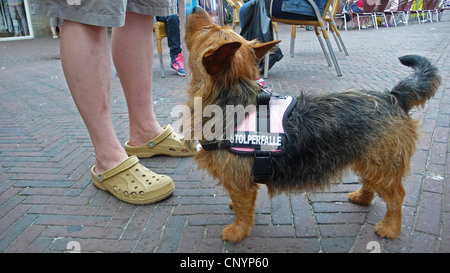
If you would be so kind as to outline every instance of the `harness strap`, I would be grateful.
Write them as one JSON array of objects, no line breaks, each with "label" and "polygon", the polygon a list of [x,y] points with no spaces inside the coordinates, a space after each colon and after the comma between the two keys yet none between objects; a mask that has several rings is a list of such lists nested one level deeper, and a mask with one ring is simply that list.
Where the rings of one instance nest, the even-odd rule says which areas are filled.
[{"label": "harness strap", "polygon": [[[257,103],[256,112],[257,122],[256,127],[258,132],[270,132],[270,112],[269,105],[271,97],[271,95],[266,93],[262,93],[257,95]],[[259,106],[264,106],[262,107]],[[262,114],[261,112],[262,109]]]},{"label": "harness strap", "polygon": [[[256,183],[265,184],[272,173],[272,165],[271,158],[272,156],[270,151],[263,151],[262,152],[260,148],[256,148],[254,152],[254,158],[253,175]],[[257,95],[256,119],[257,123],[257,131],[270,132],[270,114],[269,103],[271,98],[271,94],[265,92]]]},{"label": "harness strap", "polygon": [[225,148],[230,146],[230,142],[227,140],[218,140],[214,141],[199,141],[203,149],[207,151],[213,150],[221,148]]}]

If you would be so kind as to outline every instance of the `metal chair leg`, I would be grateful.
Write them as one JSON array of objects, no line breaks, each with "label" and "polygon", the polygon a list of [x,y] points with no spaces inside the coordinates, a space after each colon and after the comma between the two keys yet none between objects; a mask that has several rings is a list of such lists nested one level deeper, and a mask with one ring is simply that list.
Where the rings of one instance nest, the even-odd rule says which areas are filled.
[{"label": "metal chair leg", "polygon": [[343,49],[346,56],[349,56],[349,54],[342,39],[340,35],[338,33],[338,38],[341,44]]},{"label": "metal chair leg", "polygon": [[339,50],[339,52],[342,52],[343,51],[340,43],[337,37],[337,36],[336,32],[337,28],[333,23],[331,23],[329,29],[330,27],[330,30],[334,38],[336,44]]},{"label": "metal chair leg", "polygon": [[320,33],[318,27],[315,27],[315,29],[316,35],[318,39],[323,52],[327,61],[329,67],[333,66],[332,65],[332,64],[329,57],[324,45],[323,41],[320,35]]},{"label": "metal chair leg", "polygon": [[291,56],[293,59],[295,55],[294,50],[295,52],[295,46],[296,30],[296,25],[292,25],[291,32],[291,37],[290,50]]},{"label": "metal chair leg", "polygon": [[268,53],[267,52],[265,56],[264,71],[264,78],[267,79],[268,77],[269,64],[270,54]]},{"label": "metal chair leg", "polygon": [[160,62],[161,76],[163,78],[165,78],[165,71],[164,66],[162,53],[158,53]]},{"label": "metal chair leg", "polygon": [[340,32],[335,23],[332,23],[332,28],[334,28],[334,32],[337,37],[339,41],[339,43],[341,46],[346,56],[349,56],[349,54],[341,37]]},{"label": "metal chair leg", "polygon": [[326,40],[327,46],[329,51],[338,76],[342,76],[342,74],[340,68],[333,50],[327,34],[326,29],[325,30],[322,26],[322,32],[324,36],[325,42]]}]

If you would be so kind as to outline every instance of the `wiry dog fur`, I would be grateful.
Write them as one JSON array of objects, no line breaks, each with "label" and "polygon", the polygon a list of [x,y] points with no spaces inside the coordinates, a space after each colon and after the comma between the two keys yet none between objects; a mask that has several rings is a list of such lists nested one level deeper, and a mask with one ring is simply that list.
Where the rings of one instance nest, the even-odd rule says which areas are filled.
[{"label": "wiry dog fur", "polygon": [[[407,114],[411,108],[422,105],[434,95],[440,84],[440,77],[436,68],[425,58],[413,54],[399,58],[401,63],[414,68],[414,73],[400,82],[389,92],[352,91],[324,94],[301,94],[297,99],[297,104],[287,119],[286,124],[293,146],[285,157],[272,157],[273,173],[267,184],[270,195],[321,190],[334,181],[340,179],[344,171],[350,169],[360,177],[362,185],[361,190],[348,194],[352,202],[364,205],[370,204],[376,192],[387,204],[387,211],[384,219],[376,225],[375,230],[379,236],[395,239],[400,235],[402,214],[401,209],[405,191],[401,181],[409,172],[410,160],[415,150],[418,133],[418,124]],[[188,18],[186,26],[186,41],[190,53],[189,64],[193,74],[189,89],[191,113],[194,113],[193,97],[201,97],[203,108],[210,104],[217,104],[225,109],[225,105],[256,105],[256,97],[261,88],[253,81],[258,77],[257,62],[277,41],[262,44],[255,41],[247,41],[227,27],[218,27],[201,8],[196,8]],[[201,150],[195,157],[199,168],[206,168],[227,190],[232,201],[232,208],[236,216],[235,221],[222,231],[223,240],[240,241],[249,236],[254,219],[254,210],[258,187],[252,175],[253,157],[233,154],[226,149],[221,148],[211,151]],[[204,117],[203,124],[209,119]]]}]

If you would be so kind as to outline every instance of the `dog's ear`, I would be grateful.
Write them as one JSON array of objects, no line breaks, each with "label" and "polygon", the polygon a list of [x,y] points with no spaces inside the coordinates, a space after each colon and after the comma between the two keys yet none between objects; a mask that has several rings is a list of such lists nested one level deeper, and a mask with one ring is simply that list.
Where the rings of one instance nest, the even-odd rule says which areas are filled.
[{"label": "dog's ear", "polygon": [[254,45],[253,47],[257,60],[258,60],[262,59],[271,48],[280,42],[282,41],[280,40],[275,40],[277,41],[272,41],[264,43]]},{"label": "dog's ear", "polygon": [[203,58],[203,64],[207,72],[211,75],[215,75],[219,74],[222,70],[228,66],[237,50],[240,48],[241,44],[240,42],[229,42],[231,43],[226,43],[222,45],[216,49],[205,54]]}]

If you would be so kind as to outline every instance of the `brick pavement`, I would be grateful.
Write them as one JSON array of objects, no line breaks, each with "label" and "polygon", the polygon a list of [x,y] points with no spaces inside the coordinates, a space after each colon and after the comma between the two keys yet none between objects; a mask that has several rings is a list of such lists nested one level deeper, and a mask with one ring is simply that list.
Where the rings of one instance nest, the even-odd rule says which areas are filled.
[{"label": "brick pavement", "polygon": [[[285,54],[284,59],[271,70],[266,83],[278,92],[294,95],[301,91],[308,92],[342,91],[350,88],[379,90],[393,87],[396,82],[410,73],[410,69],[401,66],[397,60],[399,56],[413,53],[427,56],[439,67],[444,81],[436,96],[422,109],[413,110],[412,115],[421,121],[423,131],[418,149],[413,158],[411,172],[405,183],[407,193],[403,206],[403,227],[400,238],[395,241],[380,239],[373,232],[374,225],[385,215],[385,203],[377,197],[370,206],[358,206],[347,201],[347,192],[358,189],[357,177],[349,173],[342,182],[323,193],[279,196],[269,201],[266,188],[262,188],[258,196],[255,225],[250,238],[236,244],[221,241],[220,231],[235,218],[228,206],[229,200],[224,191],[217,187],[210,176],[198,170],[192,158],[178,158],[160,157],[142,160],[143,164],[158,172],[172,176],[176,184],[175,195],[164,201],[153,205],[137,206],[122,203],[107,193],[98,190],[91,184],[89,169],[94,163],[93,148],[66,86],[59,59],[59,41],[47,37],[25,41],[0,42],[0,252],[66,252],[70,241],[76,241],[83,252],[370,252],[374,243],[376,249],[382,252],[450,252],[450,185],[449,181],[450,85],[450,13],[445,13],[442,22],[412,25],[386,29],[341,32],[351,56],[336,52],[343,73],[343,77],[337,77],[334,68],[328,68],[313,33],[298,28],[295,58],[288,56],[290,27],[280,25],[281,47]],[[154,94],[157,116],[162,124],[175,121],[170,112],[174,106],[185,101],[184,79],[168,72],[166,78],[160,78],[159,63],[155,58],[154,75]],[[113,73],[112,86],[112,100],[114,124],[120,139],[125,142],[128,136],[126,107],[118,78]],[[169,64],[169,57],[165,46],[165,64]]]}]

